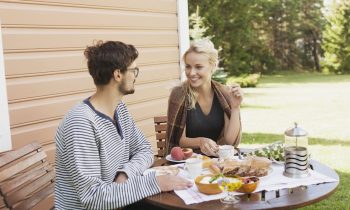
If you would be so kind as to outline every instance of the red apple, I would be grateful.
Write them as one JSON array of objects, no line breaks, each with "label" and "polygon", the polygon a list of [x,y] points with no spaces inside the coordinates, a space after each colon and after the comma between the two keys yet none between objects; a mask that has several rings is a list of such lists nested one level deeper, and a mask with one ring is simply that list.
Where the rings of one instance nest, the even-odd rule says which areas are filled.
[{"label": "red apple", "polygon": [[173,147],[171,150],[171,155],[172,159],[179,161],[184,159],[184,154],[181,148],[179,147]]},{"label": "red apple", "polygon": [[187,159],[191,157],[193,153],[193,150],[190,148],[183,148],[182,150],[184,154],[184,159]]}]

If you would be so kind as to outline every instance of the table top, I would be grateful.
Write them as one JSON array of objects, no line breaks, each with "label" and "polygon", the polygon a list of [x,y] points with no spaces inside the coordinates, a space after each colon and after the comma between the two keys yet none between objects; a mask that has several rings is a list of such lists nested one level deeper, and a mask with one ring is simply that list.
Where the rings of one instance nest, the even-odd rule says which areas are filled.
[{"label": "table top", "polygon": [[[337,188],[340,181],[315,185],[305,186],[288,189],[284,189],[273,191],[265,191],[249,194],[239,195],[241,201],[234,205],[229,205],[221,203],[220,200],[214,200],[196,204],[186,205],[181,198],[177,196],[174,192],[161,193],[144,199],[142,202],[145,202],[149,205],[166,209],[191,209],[193,210],[198,209],[202,210],[209,209],[218,209],[216,210],[225,209],[225,210],[232,209],[294,209],[309,205],[320,201],[330,196]],[[310,160],[309,162],[313,167],[314,170],[328,176],[339,180],[339,176],[334,170],[323,164],[314,160]],[[172,164],[164,159],[155,160],[154,166],[167,165]]]}]

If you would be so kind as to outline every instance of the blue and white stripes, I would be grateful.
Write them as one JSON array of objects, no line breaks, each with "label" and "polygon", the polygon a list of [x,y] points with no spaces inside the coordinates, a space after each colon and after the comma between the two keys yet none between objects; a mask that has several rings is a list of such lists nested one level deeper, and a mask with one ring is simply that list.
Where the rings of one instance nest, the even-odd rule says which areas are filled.
[{"label": "blue and white stripes", "polygon": [[[148,196],[156,194],[160,192],[160,188],[157,184],[154,173],[150,173],[145,176],[142,176],[143,171],[153,164],[153,154],[150,143],[136,126],[124,103],[121,101],[116,110],[116,116],[121,129],[121,137],[116,127],[110,118],[95,110],[91,105],[87,99],[84,102],[77,105],[70,110],[58,128],[56,136],[56,171],[55,204],[56,209],[114,209],[125,206]],[[119,184],[113,182],[116,173],[121,171],[125,172],[129,177],[126,183]]]}]

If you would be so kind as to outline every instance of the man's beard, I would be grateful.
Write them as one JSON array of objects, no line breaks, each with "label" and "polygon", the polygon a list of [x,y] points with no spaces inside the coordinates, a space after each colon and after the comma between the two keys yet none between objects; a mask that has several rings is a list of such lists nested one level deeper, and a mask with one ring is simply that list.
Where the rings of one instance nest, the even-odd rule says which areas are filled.
[{"label": "man's beard", "polygon": [[[125,88],[127,87],[125,80],[122,80],[122,82],[120,86],[119,87],[119,91],[124,95],[132,94],[136,91],[135,90],[134,88],[130,89]],[[133,84],[135,82],[134,80]]]}]

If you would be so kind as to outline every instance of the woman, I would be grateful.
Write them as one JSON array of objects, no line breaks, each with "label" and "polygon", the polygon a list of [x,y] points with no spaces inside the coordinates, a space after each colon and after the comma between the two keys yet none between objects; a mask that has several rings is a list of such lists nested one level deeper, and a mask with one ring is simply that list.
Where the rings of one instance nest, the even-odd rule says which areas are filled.
[{"label": "woman", "polygon": [[222,145],[227,144],[236,146],[239,144],[241,136],[240,105],[242,101],[243,94],[239,85],[234,85],[230,87],[223,85],[212,80],[211,76],[217,68],[218,62],[218,52],[211,41],[207,40],[197,40],[192,42],[190,47],[185,53],[183,58],[185,63],[185,72],[187,79],[182,85],[174,88],[171,93],[168,104],[168,114],[167,143],[166,150],[168,154],[173,146],[188,147],[193,148],[195,152],[200,150],[204,155],[215,156],[218,150],[218,144]]}]

